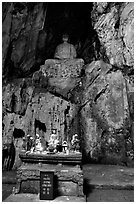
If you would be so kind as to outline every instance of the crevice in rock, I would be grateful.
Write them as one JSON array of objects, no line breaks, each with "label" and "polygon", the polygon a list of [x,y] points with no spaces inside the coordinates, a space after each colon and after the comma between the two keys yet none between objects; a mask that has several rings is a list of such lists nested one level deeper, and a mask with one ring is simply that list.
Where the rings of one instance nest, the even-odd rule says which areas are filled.
[{"label": "crevice in rock", "polygon": [[[64,91],[62,94],[60,90],[60,93],[54,89],[57,89],[54,87],[55,88],[51,87],[48,87],[47,90],[48,91],[53,95],[67,101],[71,100],[69,99],[71,98],[67,95],[70,93],[65,93]],[[73,100],[70,101],[73,103]]]},{"label": "crevice in rock", "polygon": [[107,86],[106,84],[105,88],[104,88],[98,93],[94,99],[95,104],[96,103],[99,97],[106,92],[108,84]]},{"label": "crevice in rock", "polygon": [[83,103],[85,104],[83,104],[79,107],[78,112],[81,112],[84,107],[93,100],[90,99],[85,102]]},{"label": "crevice in rock", "polygon": [[118,66],[112,65],[112,68],[107,71],[106,74],[111,74],[109,73],[115,72],[121,69],[117,67]]},{"label": "crevice in rock", "polygon": [[94,82],[94,81],[98,80],[96,79],[100,76],[99,72],[93,79],[94,80],[90,80],[92,81],[87,85],[86,89],[90,87],[88,86],[91,86]]},{"label": "crevice in rock", "polygon": [[67,141],[69,130],[69,115],[70,105],[67,105],[67,107],[64,111],[64,132],[65,138],[63,139]]},{"label": "crevice in rock", "polygon": [[13,113],[15,111],[16,101],[17,103],[17,98],[15,94],[13,92],[11,100],[11,112]]}]

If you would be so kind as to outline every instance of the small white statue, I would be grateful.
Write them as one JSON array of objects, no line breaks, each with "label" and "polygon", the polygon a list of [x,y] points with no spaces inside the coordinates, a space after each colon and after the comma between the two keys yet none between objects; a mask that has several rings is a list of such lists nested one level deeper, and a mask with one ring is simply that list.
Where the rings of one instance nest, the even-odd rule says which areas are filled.
[{"label": "small white statue", "polygon": [[49,147],[49,151],[57,152],[56,151],[57,146],[59,143],[58,136],[57,136],[55,128],[54,130],[53,128],[52,133],[50,137],[50,139],[48,143]]},{"label": "small white statue", "polygon": [[76,134],[75,133],[72,137],[71,143],[72,147],[72,150],[76,152],[79,152],[79,148],[80,149],[78,135]]},{"label": "small white statue", "polygon": [[67,141],[63,141],[62,146],[64,154],[65,153],[66,153],[68,149],[68,145]]},{"label": "small white statue", "polygon": [[36,143],[35,150],[39,152],[42,152],[43,150],[43,149],[40,139],[39,134],[36,134]]}]

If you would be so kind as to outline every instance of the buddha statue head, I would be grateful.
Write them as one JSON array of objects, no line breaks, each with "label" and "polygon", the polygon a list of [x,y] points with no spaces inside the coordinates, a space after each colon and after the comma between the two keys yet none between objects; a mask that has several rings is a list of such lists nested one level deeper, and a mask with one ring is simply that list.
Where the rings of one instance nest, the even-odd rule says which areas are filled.
[{"label": "buddha statue head", "polygon": [[69,36],[66,34],[64,34],[62,38],[63,42],[62,44],[58,45],[55,51],[55,53],[54,58],[61,59],[72,59],[76,58],[76,50],[74,46],[75,45],[73,45],[69,43],[68,44]]}]

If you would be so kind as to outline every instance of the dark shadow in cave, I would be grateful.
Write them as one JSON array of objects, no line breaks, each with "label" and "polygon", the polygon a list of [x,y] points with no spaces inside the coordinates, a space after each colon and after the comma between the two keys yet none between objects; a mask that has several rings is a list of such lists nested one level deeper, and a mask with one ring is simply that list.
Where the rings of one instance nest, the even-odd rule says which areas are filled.
[{"label": "dark shadow in cave", "polygon": [[[15,160],[16,152],[16,150],[14,142],[13,141],[9,144],[5,144],[3,147],[2,154],[2,166],[3,170],[11,170],[13,168]],[[25,132],[23,130],[15,128],[13,134],[13,139],[16,140],[25,136]]]},{"label": "dark shadow in cave", "polygon": [[13,134],[14,139],[19,138],[23,138],[25,136],[25,132],[23,130],[15,128]]},{"label": "dark shadow in cave", "polygon": [[44,131],[42,132],[46,132],[46,125],[38,120],[36,118],[35,120],[35,131],[38,127],[38,129]]}]

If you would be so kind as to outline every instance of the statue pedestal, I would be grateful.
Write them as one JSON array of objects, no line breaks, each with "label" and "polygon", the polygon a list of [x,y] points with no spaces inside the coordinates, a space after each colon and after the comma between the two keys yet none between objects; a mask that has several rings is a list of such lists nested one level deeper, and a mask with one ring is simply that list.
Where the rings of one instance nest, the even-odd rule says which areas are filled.
[{"label": "statue pedestal", "polygon": [[67,155],[55,154],[52,155],[48,154],[44,155],[40,154],[35,154],[25,155],[27,154],[21,152],[20,157],[23,163],[22,164],[20,168],[18,168],[17,173],[17,188],[18,192],[25,193],[39,193],[40,191],[40,171],[53,171],[54,173],[54,177],[55,181],[54,183],[55,197],[63,195],[68,196],[84,196],[83,193],[83,174],[81,168],[80,168],[82,156],[80,153],[76,154]]},{"label": "statue pedestal", "polygon": [[63,90],[66,89],[68,91],[76,86],[79,81],[79,77],[84,64],[84,60],[82,59],[69,59],[61,60],[53,59],[50,59],[46,60],[44,65],[41,66],[41,71],[44,72],[42,73],[48,77],[48,79],[49,85]]}]

